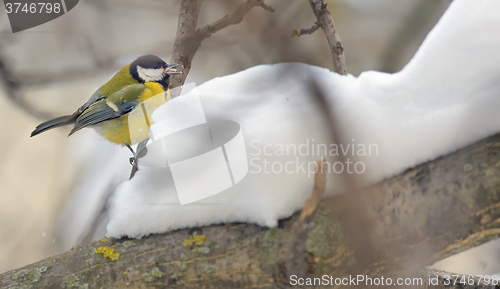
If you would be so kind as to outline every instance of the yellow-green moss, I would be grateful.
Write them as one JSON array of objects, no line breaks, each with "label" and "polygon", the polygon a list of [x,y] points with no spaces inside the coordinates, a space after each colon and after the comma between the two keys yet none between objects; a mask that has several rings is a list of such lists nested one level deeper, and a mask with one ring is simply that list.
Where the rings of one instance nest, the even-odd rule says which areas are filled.
[{"label": "yellow-green moss", "polygon": [[200,248],[196,248],[196,251],[203,254],[206,254],[210,253],[210,248],[206,247],[198,247]]},{"label": "yellow-green moss", "polygon": [[128,248],[136,245],[135,244],[133,241],[126,241],[122,243],[123,247]]},{"label": "yellow-green moss", "polygon": [[162,273],[158,267],[154,267],[151,272],[151,275],[155,277],[160,278],[162,277]]},{"label": "yellow-green moss", "polygon": [[104,253],[103,251],[103,256],[106,258],[112,257],[111,256],[114,252],[114,248],[108,248]]},{"label": "yellow-green moss", "polygon": [[102,254],[105,258],[109,258],[111,261],[115,261],[119,259],[120,255],[120,253],[115,253],[113,248],[101,246],[102,247],[98,247],[95,252],[97,254]]},{"label": "yellow-green moss", "polygon": [[214,265],[212,265],[208,264],[210,265],[205,265],[204,267],[204,271],[208,274],[210,274],[214,272],[216,268]]},{"label": "yellow-green moss", "polygon": [[215,242],[211,242],[209,245],[209,249],[212,251],[218,248],[219,247],[217,243]]},{"label": "yellow-green moss", "polygon": [[333,209],[329,206],[320,206],[315,216],[314,225],[310,233],[306,242],[306,250],[314,256],[325,258],[329,258],[335,254],[335,250],[337,242],[342,242],[342,234],[340,224],[335,221],[335,215]]},{"label": "yellow-green moss", "polygon": [[147,273],[143,273],[142,276],[142,278],[144,282],[149,283],[153,281],[153,276],[149,273],[145,272]]},{"label": "yellow-green moss", "polygon": [[142,274],[142,280],[147,283],[150,283],[154,281],[154,278],[161,278],[163,274],[158,267],[154,267],[151,271],[152,272],[147,272]]},{"label": "yellow-green moss", "polygon": [[114,253],[109,257],[111,260],[112,261],[117,261],[119,259],[120,255],[120,253]]},{"label": "yellow-green moss", "polygon": [[171,279],[175,281],[177,281],[179,279],[179,275],[178,275],[174,273],[174,274],[171,275],[170,278]]},{"label": "yellow-green moss", "polygon": [[185,247],[190,246],[199,246],[203,245],[206,237],[205,235],[197,235],[196,231],[193,235],[190,235],[188,239],[184,240],[182,245]]},{"label": "yellow-green moss", "polygon": [[279,228],[274,228],[269,230],[268,230],[265,235],[265,237],[266,241],[270,244],[273,244],[280,239],[282,235],[284,230]]},{"label": "yellow-green moss", "polygon": [[14,280],[22,284],[31,284],[36,282],[39,280],[43,273],[47,271],[47,267],[42,267],[38,268],[34,268],[22,270],[16,273],[12,276],[12,280]]},{"label": "yellow-green moss", "polygon": [[63,281],[61,285],[62,288],[69,289],[88,289],[90,285],[86,284],[80,284],[78,276],[73,274],[73,275],[67,277],[63,279]]}]

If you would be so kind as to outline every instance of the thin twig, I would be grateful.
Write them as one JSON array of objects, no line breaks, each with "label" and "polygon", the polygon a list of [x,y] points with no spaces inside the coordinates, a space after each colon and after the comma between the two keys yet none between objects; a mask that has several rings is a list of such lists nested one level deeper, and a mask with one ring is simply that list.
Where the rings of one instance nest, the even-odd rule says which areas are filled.
[{"label": "thin twig", "polygon": [[263,9],[273,13],[275,12],[275,9],[271,6],[266,4],[262,1],[260,5],[259,6],[263,8]]},{"label": "thin twig", "polygon": [[[170,62],[180,64],[182,73],[175,76],[170,79],[169,87],[172,88],[183,85],[191,67],[192,60],[198,48],[203,40],[210,37],[213,34],[231,25],[237,24],[241,22],[246,14],[253,8],[257,6],[261,7],[267,11],[274,12],[273,8],[265,4],[263,0],[247,0],[238,7],[235,12],[201,28],[196,30],[196,24],[199,12],[199,6],[202,0],[183,0],[181,7],[178,30],[174,46],[174,51]],[[174,98],[176,95],[172,95]]]},{"label": "thin twig", "polygon": [[327,4],[322,0],[309,0],[310,4],[315,15],[317,19],[317,24],[321,27],[324,32],[329,44],[332,54],[334,71],[342,75],[346,75],[347,73],[344,51],[341,41],[330,13],[327,8]]},{"label": "thin twig", "polygon": [[201,41],[209,37],[213,34],[227,27],[228,26],[237,24],[241,22],[246,14],[253,8],[257,6],[263,7],[265,10],[269,11],[274,12],[273,8],[264,4],[263,0],[248,0],[237,8],[235,12],[230,15],[227,15],[220,19],[197,30],[195,36],[195,37],[201,44]]},{"label": "thin twig", "polygon": [[307,28],[293,29],[292,33],[290,38],[292,38],[296,36],[300,36],[306,34],[311,34],[318,30],[321,27],[316,23],[315,23],[311,26],[313,27]]}]

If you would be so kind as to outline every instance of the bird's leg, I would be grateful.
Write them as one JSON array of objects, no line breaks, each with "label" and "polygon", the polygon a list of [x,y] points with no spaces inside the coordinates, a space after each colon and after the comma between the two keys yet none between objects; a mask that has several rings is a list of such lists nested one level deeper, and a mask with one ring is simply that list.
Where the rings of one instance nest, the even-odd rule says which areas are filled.
[{"label": "bird's leg", "polygon": [[136,159],[136,154],[133,149],[132,149],[130,145],[126,145],[126,146],[132,153],[133,155],[134,156],[129,159],[129,162],[133,167],[135,162],[136,164],[137,157]]},{"label": "bird's leg", "polygon": [[138,159],[144,157],[147,153],[147,149],[146,145],[149,140],[149,138],[146,138],[148,139],[144,140],[138,144],[137,150],[137,154],[136,156]]},{"label": "bird's leg", "polygon": [[147,154],[147,149],[146,145],[149,140],[149,138],[139,143],[137,147],[137,152],[133,152],[135,151],[128,145],[126,145],[132,153],[133,155],[134,156],[129,159],[130,164],[132,165],[132,169],[131,173],[130,178],[131,179],[139,169],[138,166],[138,160],[143,157]]}]

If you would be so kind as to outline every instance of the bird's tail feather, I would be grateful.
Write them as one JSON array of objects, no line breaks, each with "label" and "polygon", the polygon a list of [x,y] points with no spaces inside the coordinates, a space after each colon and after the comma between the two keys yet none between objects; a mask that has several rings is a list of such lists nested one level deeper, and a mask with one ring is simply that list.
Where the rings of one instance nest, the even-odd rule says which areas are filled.
[{"label": "bird's tail feather", "polygon": [[31,138],[32,137],[48,130],[58,127],[73,124],[76,122],[76,118],[71,118],[70,119],[71,115],[67,115],[65,116],[60,117],[50,120],[46,121],[38,125],[35,129],[31,134]]}]

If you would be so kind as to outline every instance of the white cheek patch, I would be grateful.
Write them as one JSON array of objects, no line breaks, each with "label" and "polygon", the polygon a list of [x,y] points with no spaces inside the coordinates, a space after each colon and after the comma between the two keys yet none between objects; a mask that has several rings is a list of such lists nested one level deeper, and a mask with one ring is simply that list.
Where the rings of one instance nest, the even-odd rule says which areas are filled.
[{"label": "white cheek patch", "polygon": [[140,78],[144,80],[145,82],[160,81],[163,77],[163,72],[164,70],[160,68],[161,69],[149,69],[138,66],[137,69],[138,74]]}]

